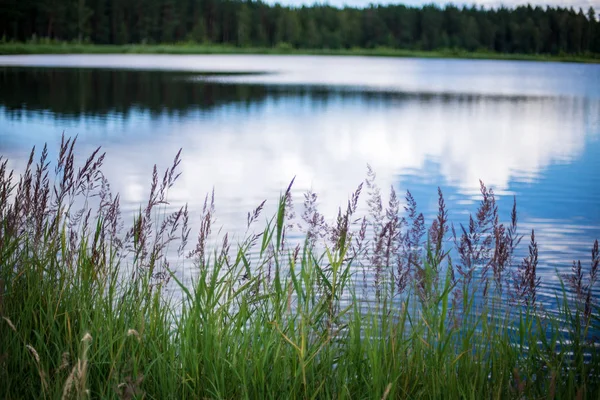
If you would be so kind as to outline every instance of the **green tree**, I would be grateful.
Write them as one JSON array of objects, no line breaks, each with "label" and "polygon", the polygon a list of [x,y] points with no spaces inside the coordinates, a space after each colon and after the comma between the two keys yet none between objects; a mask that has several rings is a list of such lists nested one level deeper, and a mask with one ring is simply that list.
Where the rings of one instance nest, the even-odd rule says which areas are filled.
[{"label": "green tree", "polygon": [[358,45],[361,37],[361,32],[360,15],[358,11],[359,10],[347,8],[340,11],[338,14],[341,37],[341,45],[346,48],[350,48]]},{"label": "green tree", "polygon": [[320,33],[318,30],[315,20],[309,16],[305,23],[304,30],[305,34],[304,36],[303,47],[312,48],[317,48],[321,47],[321,40]]},{"label": "green tree", "polygon": [[432,50],[440,47],[442,20],[443,20],[441,11],[436,5],[428,5],[423,8],[420,14],[419,25],[419,29],[420,33],[419,37],[420,47],[426,50]]},{"label": "green tree", "polygon": [[30,40],[44,37],[61,40],[83,40],[89,38],[93,43],[106,44],[177,42],[183,40],[251,46],[273,46],[279,43],[288,43],[294,47],[315,48],[389,47],[430,50],[447,47],[473,51],[481,48],[501,52],[591,54],[600,55],[600,24],[594,8],[576,11],[571,8],[521,6],[514,8],[486,8],[426,5],[422,7],[409,7],[402,5],[371,5],[364,8],[346,7],[342,9],[320,4],[298,8],[267,4],[259,0],[0,0],[0,34],[7,40]]},{"label": "green tree", "polygon": [[479,38],[479,28],[477,22],[473,16],[467,16],[462,26],[461,35],[461,39],[463,46],[466,50],[473,51],[477,49],[480,45]]},{"label": "green tree", "polygon": [[275,43],[287,43],[292,45],[298,47],[300,43],[301,25],[297,14],[293,10],[285,9],[281,9],[277,18],[276,29],[276,36]]},{"label": "green tree", "polygon": [[242,3],[237,12],[237,44],[240,46],[246,46],[251,44],[251,31],[252,17],[251,12],[246,3]]}]

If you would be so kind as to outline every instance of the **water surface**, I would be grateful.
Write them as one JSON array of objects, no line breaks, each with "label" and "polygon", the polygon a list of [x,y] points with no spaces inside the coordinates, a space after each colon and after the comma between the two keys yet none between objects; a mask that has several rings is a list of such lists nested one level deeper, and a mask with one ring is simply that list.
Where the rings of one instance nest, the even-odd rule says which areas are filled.
[{"label": "water surface", "polygon": [[24,168],[30,148],[48,142],[54,155],[62,134],[77,135],[82,155],[101,145],[107,153],[105,172],[114,190],[121,193],[124,211],[135,211],[146,198],[153,164],[168,167],[177,151],[183,147],[182,177],[169,195],[173,209],[187,201],[196,218],[207,193],[215,189],[218,225],[240,237],[246,231],[246,213],[267,199],[266,215],[270,215],[282,190],[295,177],[294,192],[299,215],[303,192],[311,188],[320,195],[319,209],[331,220],[365,176],[367,164],[371,165],[385,194],[390,186],[400,193],[410,189],[429,222],[437,210],[436,187],[443,189],[453,223],[460,224],[476,209],[480,179],[495,190],[504,221],[516,196],[522,233],[535,229],[539,244],[541,273],[545,294],[558,285],[555,268],[566,272],[574,259],[588,260],[593,240],[600,237],[600,65],[490,61],[291,56],[223,56],[101,55],[97,56],[0,56],[0,124],[0,153],[17,170]]}]

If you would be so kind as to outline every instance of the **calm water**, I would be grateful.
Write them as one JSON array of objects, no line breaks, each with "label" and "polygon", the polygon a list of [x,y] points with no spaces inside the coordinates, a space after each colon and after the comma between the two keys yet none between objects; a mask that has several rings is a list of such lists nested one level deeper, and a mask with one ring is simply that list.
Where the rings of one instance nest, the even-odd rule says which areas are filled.
[{"label": "calm water", "polygon": [[600,235],[600,65],[517,62],[287,56],[102,56],[34,56],[0,57],[0,154],[17,170],[24,168],[30,148],[48,142],[54,154],[62,133],[79,136],[81,156],[100,144],[107,153],[105,172],[114,190],[121,193],[124,210],[135,211],[146,197],[153,165],[168,166],[179,148],[183,148],[182,177],[170,195],[173,208],[187,201],[197,217],[206,193],[215,188],[218,226],[241,237],[245,230],[247,213],[267,198],[267,216],[272,214],[279,194],[295,175],[294,193],[297,206],[302,204],[302,193],[311,188],[320,195],[320,210],[330,220],[365,176],[367,164],[371,164],[385,193],[391,185],[400,192],[410,189],[429,222],[437,209],[436,187],[442,187],[454,224],[462,223],[476,209],[479,178],[495,190],[503,218],[507,219],[514,194],[517,198],[521,232],[535,229],[539,244],[540,264],[544,292],[556,287],[555,267],[566,272],[575,258],[588,261],[592,242]]}]

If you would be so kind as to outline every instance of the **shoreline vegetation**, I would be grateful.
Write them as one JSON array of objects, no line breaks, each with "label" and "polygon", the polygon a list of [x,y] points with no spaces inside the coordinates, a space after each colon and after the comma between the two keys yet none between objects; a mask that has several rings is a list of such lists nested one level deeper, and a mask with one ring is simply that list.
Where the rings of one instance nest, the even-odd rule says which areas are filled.
[{"label": "shoreline vegetation", "polygon": [[[54,0],[15,1],[11,6],[0,7],[0,42],[39,43],[48,42],[87,43],[99,45],[120,45],[111,51],[142,51],[180,53],[215,53],[219,52],[336,54],[513,59],[590,61],[600,57],[600,23],[597,12],[591,5],[585,9],[572,7],[523,5],[490,7],[439,5],[408,6],[401,4],[372,4],[356,7],[339,7],[316,3],[309,6],[272,4],[260,1],[250,2],[238,0],[123,0],[113,4],[111,0],[81,0],[57,4]],[[107,51],[105,47],[73,47],[72,51]],[[58,48],[45,48],[41,46],[35,50],[63,52]],[[197,43],[198,47],[173,45],[178,43]],[[33,51],[36,47],[30,47],[19,51]],[[141,44],[132,48],[128,44]]]},{"label": "shoreline vegetation", "polygon": [[32,43],[14,42],[0,43],[0,55],[70,54],[161,54],[184,55],[226,55],[230,54],[269,55],[309,55],[332,56],[363,56],[409,58],[461,59],[482,60],[504,60],[549,62],[600,63],[600,55],[593,53],[576,55],[572,54],[532,54],[504,53],[485,51],[469,51],[462,49],[419,50],[400,49],[384,47],[372,48],[320,49],[295,48],[286,43],[271,47],[242,47],[229,45],[188,43],[151,45],[147,44],[107,45],[61,42]]},{"label": "shoreline vegetation", "polygon": [[[441,189],[437,193],[439,210],[433,221],[425,221],[409,191],[401,199],[392,188],[386,202],[371,169],[332,222],[319,213],[316,193],[305,193],[301,221],[302,244],[292,243],[293,181],[281,194],[274,217],[263,216],[264,202],[247,215],[247,238],[214,237],[215,194],[206,197],[203,209],[194,214],[185,206],[170,212],[168,194],[180,175],[181,150],[167,170],[151,172],[148,199],[134,217],[120,215],[119,199],[102,173],[104,154],[98,149],[85,159],[76,153],[76,140],[63,138],[55,163],[49,160],[47,147],[32,151],[26,168],[18,177],[0,157],[0,397],[6,399],[164,398],[193,399],[461,398],[474,399],[597,399],[600,392],[600,309],[596,295],[600,257],[597,239],[591,246],[591,259],[575,262],[558,274],[563,290],[556,293],[556,305],[548,308],[539,302],[538,249],[534,231],[519,235],[516,199],[509,222],[501,224],[493,190],[481,183],[481,201],[466,226],[452,226]],[[196,277],[190,282],[182,278],[181,268],[193,269]],[[198,232],[191,232],[190,217],[198,218]],[[367,216],[358,216],[359,204],[367,204]],[[517,258],[515,251],[522,245],[526,255]]]}]

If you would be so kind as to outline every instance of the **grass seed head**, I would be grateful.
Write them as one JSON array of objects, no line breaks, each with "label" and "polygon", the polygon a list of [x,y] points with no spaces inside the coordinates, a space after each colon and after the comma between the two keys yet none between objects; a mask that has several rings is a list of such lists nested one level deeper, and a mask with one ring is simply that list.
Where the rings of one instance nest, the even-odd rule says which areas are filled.
[{"label": "grass seed head", "polygon": [[9,326],[14,332],[17,332],[16,328],[10,319],[6,317],[2,317],[6,322]]}]

